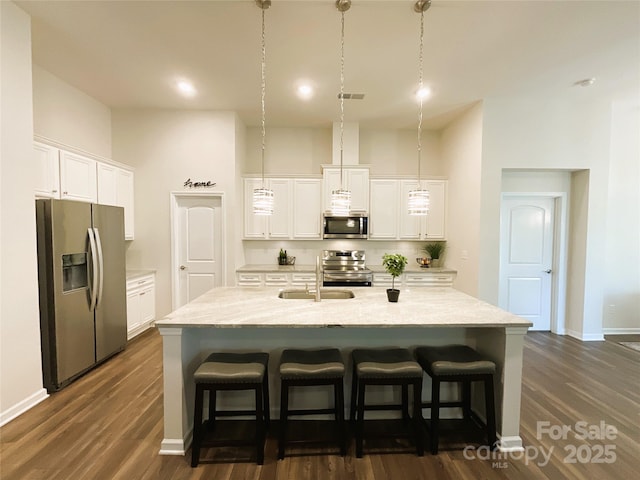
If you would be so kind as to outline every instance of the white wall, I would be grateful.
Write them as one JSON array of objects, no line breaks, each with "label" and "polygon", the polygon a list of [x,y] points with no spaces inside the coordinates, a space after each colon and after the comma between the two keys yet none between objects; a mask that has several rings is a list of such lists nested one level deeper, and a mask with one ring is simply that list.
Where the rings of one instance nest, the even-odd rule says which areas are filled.
[{"label": "white wall", "polygon": [[[600,258],[606,243],[606,222],[608,187],[610,124],[610,103],[599,99],[520,98],[514,99],[505,98],[484,100],[482,175],[481,190],[480,242],[482,253],[479,259],[479,281],[478,292],[481,299],[497,305],[499,270],[499,219],[501,183],[503,169],[530,169],[534,166],[539,169],[588,170],[585,174],[574,176],[574,181],[587,188],[583,193],[586,204],[586,209],[574,208],[577,192],[572,190],[572,207],[570,223],[586,226],[584,242],[584,258],[577,258],[581,246],[571,242],[581,242],[579,238],[570,235],[569,246],[570,258],[568,276],[571,288],[581,288],[583,292],[580,296],[575,292],[569,299],[566,325],[571,334],[585,340],[602,338],[602,308],[604,285],[604,265]],[[587,215],[583,219],[573,215]]]},{"label": "white wall", "polygon": [[445,255],[445,265],[458,271],[454,287],[473,296],[478,295],[479,267],[479,258],[482,252],[479,240],[480,216],[480,181],[482,162],[482,104],[478,103],[453,122],[443,131],[441,149],[445,175],[448,179],[447,244]]},{"label": "white wall", "polygon": [[[237,205],[236,182],[236,114],[231,112],[147,110],[116,110],[112,112],[113,154],[115,160],[135,167],[135,188],[136,238],[127,248],[127,268],[156,269],[156,295],[157,317],[163,316],[172,310],[171,269],[171,246],[170,191],[186,191],[182,184],[189,178],[193,181],[210,181],[217,183],[212,191],[224,193],[227,212],[226,222],[227,234],[226,238],[227,258],[234,259],[237,227],[236,222],[242,222],[242,205]],[[233,261],[228,261],[227,284],[232,285],[235,278],[235,266]]]},{"label": "white wall", "polygon": [[34,64],[33,71],[34,134],[53,140],[58,144],[67,145],[75,149],[87,152],[100,157],[111,158],[111,112],[109,108],[101,103],[38,66]]},{"label": "white wall", "polygon": [[604,321],[605,333],[640,333],[640,103],[639,92],[637,88],[612,103],[611,154],[607,206],[606,249],[601,258],[606,268],[604,300]]},{"label": "white wall", "polygon": [[12,3],[4,1],[0,3],[0,86],[0,271],[0,426],[45,398],[47,392],[43,389],[40,345],[36,249],[35,213],[33,190],[34,166],[32,160],[33,138],[30,17]]}]

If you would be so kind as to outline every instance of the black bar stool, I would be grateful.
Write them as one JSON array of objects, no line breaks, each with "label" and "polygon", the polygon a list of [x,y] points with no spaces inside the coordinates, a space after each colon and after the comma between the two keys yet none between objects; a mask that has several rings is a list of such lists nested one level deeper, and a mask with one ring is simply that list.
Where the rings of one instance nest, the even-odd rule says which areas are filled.
[{"label": "black bar stool", "polygon": [[[200,447],[236,445],[255,445],[257,457],[257,464],[262,465],[264,461],[264,446],[269,420],[268,367],[269,353],[254,352],[250,353],[213,353],[200,365],[194,374],[194,380],[196,385],[192,454],[191,466],[196,467],[199,462]],[[203,443],[204,428],[213,430],[216,417],[245,416],[243,415],[256,415],[256,433],[254,442],[221,440]],[[217,392],[226,390],[255,390],[255,410],[232,410],[216,411],[216,405]],[[205,390],[209,392],[209,417],[208,422],[202,423],[203,411],[203,399]]]},{"label": "black bar stool", "polygon": [[[472,418],[486,429],[488,446],[495,448],[496,438],[495,405],[493,376],[496,368],[495,363],[481,356],[477,351],[466,345],[449,345],[447,346],[428,346],[418,347],[415,352],[419,363],[432,379],[432,391],[431,402],[422,402],[422,408],[431,408],[430,434],[432,454],[438,454],[439,434],[439,408],[444,407],[463,407],[463,417],[468,420]],[[485,424],[471,408],[471,382],[484,382],[486,422]],[[462,401],[440,402],[440,388],[441,382],[462,382]]]},{"label": "black bar stool", "polygon": [[[364,432],[364,412],[371,410],[401,410],[405,421],[410,420],[409,411],[408,387],[412,384],[413,392],[413,417],[411,421],[417,456],[422,456],[424,452],[421,423],[421,395],[423,370],[415,361],[408,349],[400,348],[386,348],[384,349],[356,349],[352,351],[353,369],[350,416],[351,420],[356,422],[356,457],[361,458],[363,454]],[[365,404],[365,390],[368,385],[402,386],[402,404]]]},{"label": "black bar stool", "polygon": [[[285,455],[285,448],[289,416],[323,414],[334,414],[338,430],[338,438],[341,456],[346,455],[346,438],[344,420],[344,394],[343,381],[345,368],[339,349],[317,349],[313,350],[293,349],[287,349],[282,352],[279,371],[281,378],[280,432],[278,444],[278,458],[283,459]],[[318,409],[305,409],[289,410],[289,391],[290,387],[311,386],[320,386],[323,385],[333,385],[334,395],[334,408]]]}]

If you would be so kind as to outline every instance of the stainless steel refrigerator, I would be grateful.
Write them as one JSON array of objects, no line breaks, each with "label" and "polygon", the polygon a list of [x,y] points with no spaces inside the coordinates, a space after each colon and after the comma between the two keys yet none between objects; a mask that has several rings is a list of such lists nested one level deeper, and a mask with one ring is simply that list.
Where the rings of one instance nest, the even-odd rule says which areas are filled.
[{"label": "stainless steel refrigerator", "polygon": [[98,364],[125,348],[127,337],[126,314],[126,284],[124,230],[124,208],[64,200],[36,200],[37,239],[42,360],[44,385],[50,393],[59,390]]}]

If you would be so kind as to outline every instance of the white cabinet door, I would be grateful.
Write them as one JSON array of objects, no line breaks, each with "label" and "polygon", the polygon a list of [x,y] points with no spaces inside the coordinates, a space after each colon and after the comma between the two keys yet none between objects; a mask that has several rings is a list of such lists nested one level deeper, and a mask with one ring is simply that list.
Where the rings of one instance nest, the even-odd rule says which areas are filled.
[{"label": "white cabinet door", "polygon": [[424,222],[424,216],[419,216],[409,215],[408,210],[408,204],[409,192],[418,188],[418,184],[417,180],[400,180],[400,190],[401,192],[400,203],[398,207],[399,217],[399,238],[404,239],[419,240],[423,238]]},{"label": "white cabinet door", "polygon": [[116,205],[124,208],[124,220],[125,240],[134,240],[134,174],[132,171],[118,168],[116,172]]},{"label": "white cabinet door", "polygon": [[34,158],[36,163],[35,194],[38,197],[60,199],[60,190],[59,185],[60,181],[59,172],[59,149],[39,142],[34,142]]},{"label": "white cabinet door", "polygon": [[138,292],[134,291],[127,294],[127,326],[128,338],[132,338],[131,337],[130,333],[135,331],[140,327],[141,319],[141,313],[140,298]]},{"label": "white cabinet door", "polygon": [[267,217],[268,229],[268,234],[269,238],[278,239],[287,239],[291,237],[291,218],[292,214],[291,199],[291,181],[288,179],[276,179],[272,178],[265,181],[274,194],[274,210],[273,215]]},{"label": "white cabinet door", "polygon": [[263,239],[267,238],[266,222],[267,216],[254,215],[253,210],[253,193],[254,189],[261,188],[262,184],[262,179],[256,178],[244,178],[244,238],[249,239]]},{"label": "white cabinet door", "polygon": [[99,162],[97,165],[97,198],[99,204],[117,206],[117,167]]},{"label": "white cabinet door", "polygon": [[430,203],[429,212],[426,218],[425,237],[432,240],[442,240],[446,238],[446,215],[447,181],[443,180],[431,180],[425,182],[425,188],[429,191]]},{"label": "white cabinet door", "polygon": [[446,239],[446,208],[447,180],[430,180],[421,182],[422,187],[429,191],[429,212],[427,216],[413,216],[408,214],[408,196],[410,191],[416,189],[418,185],[417,181],[411,180],[401,180],[401,196],[399,209],[400,215],[399,239],[428,240],[442,240]]},{"label": "white cabinet door", "polygon": [[73,153],[65,151],[60,151],[60,172],[61,198],[89,202],[97,202],[97,197],[96,161],[92,159]]},{"label": "white cabinet door", "polygon": [[369,239],[396,239],[398,234],[398,218],[399,182],[396,180],[388,180],[377,179],[371,180],[370,187],[369,235]]},{"label": "white cabinet door", "polygon": [[322,239],[321,225],[322,217],[322,181],[319,179],[293,179],[293,239]]},{"label": "white cabinet door", "polygon": [[148,324],[155,319],[155,286],[153,285],[148,286],[139,293],[140,305],[140,319],[142,324]]},{"label": "white cabinet door", "polygon": [[357,169],[353,168],[346,170],[348,173],[348,187],[352,193],[352,199],[351,210],[355,212],[369,212],[369,169]]},{"label": "white cabinet door", "polygon": [[[368,212],[369,206],[369,169],[363,168],[343,168],[342,175],[344,188],[351,191],[351,210],[355,212],[357,211]],[[323,169],[323,201],[324,211],[331,211],[331,192],[341,188],[340,175],[340,168],[329,167]]]}]

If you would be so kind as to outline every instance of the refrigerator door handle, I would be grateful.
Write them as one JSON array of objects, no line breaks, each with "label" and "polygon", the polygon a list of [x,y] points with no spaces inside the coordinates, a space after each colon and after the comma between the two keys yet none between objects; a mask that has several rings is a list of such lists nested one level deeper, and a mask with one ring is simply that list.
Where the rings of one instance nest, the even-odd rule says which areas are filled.
[{"label": "refrigerator door handle", "polygon": [[88,234],[90,246],[90,250],[92,262],[92,274],[90,290],[90,310],[94,311],[97,303],[98,283],[99,278],[98,277],[98,256],[96,242],[93,229],[90,226],[88,229]]},{"label": "refrigerator door handle", "polygon": [[103,294],[104,278],[104,266],[102,245],[98,228],[93,228],[95,238],[96,240],[98,256],[98,270],[99,274],[98,291],[96,301],[96,307],[101,303]]}]

